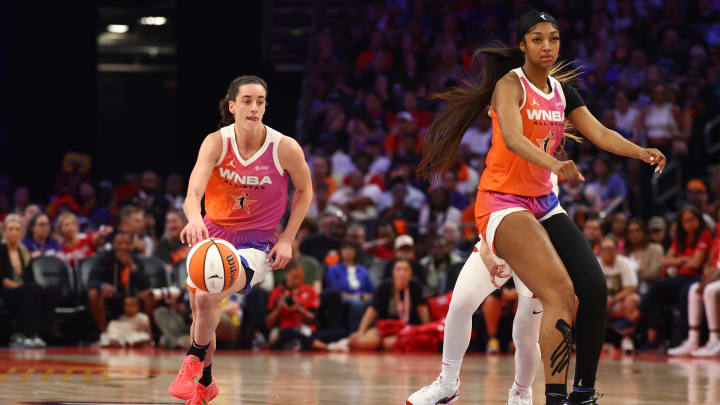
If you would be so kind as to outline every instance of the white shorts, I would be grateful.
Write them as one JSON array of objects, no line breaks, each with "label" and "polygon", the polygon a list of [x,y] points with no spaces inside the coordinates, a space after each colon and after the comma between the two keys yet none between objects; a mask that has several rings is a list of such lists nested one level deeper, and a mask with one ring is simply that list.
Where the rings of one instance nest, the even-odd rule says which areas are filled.
[{"label": "white shorts", "polygon": [[[527,208],[521,207],[512,207],[492,212],[490,215],[486,229],[487,243],[489,247],[494,246],[494,236],[500,224],[504,218],[512,213],[522,211],[528,211]],[[567,215],[567,213],[561,205],[557,204],[554,208],[537,220],[541,223],[553,216],[559,214],[563,214]]]},{"label": "white shorts", "polygon": [[[271,273],[272,270],[268,261],[268,257],[266,252],[252,248],[245,249],[237,249],[236,252],[244,266],[250,267],[249,268],[254,271],[252,279],[245,289],[235,292],[238,294],[247,294],[251,288],[263,282],[267,275]],[[187,286],[195,289],[197,288],[188,275],[187,282]]]},{"label": "white shorts", "polygon": [[[521,207],[511,207],[502,210],[496,211],[490,214],[490,218],[488,222],[486,233],[489,240],[487,242],[491,247],[494,240],[494,235],[499,225],[504,217],[512,213],[520,211],[525,211],[528,209]],[[516,289],[519,295],[531,298],[535,296],[508,265],[508,269],[511,269]],[[560,204],[557,204],[553,209],[538,219],[541,223],[553,216],[559,214],[567,214]]]}]

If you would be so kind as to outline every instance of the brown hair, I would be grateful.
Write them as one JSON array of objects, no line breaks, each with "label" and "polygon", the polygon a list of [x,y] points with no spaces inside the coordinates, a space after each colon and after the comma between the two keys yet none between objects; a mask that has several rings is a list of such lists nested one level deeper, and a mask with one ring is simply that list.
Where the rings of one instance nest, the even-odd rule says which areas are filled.
[{"label": "brown hair", "polygon": [[[691,249],[696,247],[702,233],[709,230],[707,225],[702,217],[701,211],[695,205],[685,205],[678,213],[675,221],[676,225],[675,231],[677,236],[675,238],[677,255],[683,255],[687,247],[688,237],[690,237],[689,246]],[[691,213],[699,222],[699,226],[694,235],[689,235],[682,225],[682,216],[687,212]]]},{"label": "brown hair", "polygon": [[262,78],[252,75],[245,75],[235,78],[229,85],[226,95],[219,101],[219,107],[221,118],[217,126],[221,128],[234,123],[235,119],[233,115],[229,110],[229,101],[234,101],[241,86],[245,84],[260,84],[265,90],[267,96],[267,84]]},{"label": "brown hair", "polygon": [[[448,104],[447,108],[440,112],[431,124],[423,141],[423,157],[417,168],[418,177],[428,179],[434,175],[448,169],[454,160],[460,143],[465,133],[479,115],[485,111],[491,100],[497,82],[506,74],[513,69],[522,66],[525,61],[525,55],[519,47],[509,47],[500,43],[501,47],[487,47],[476,50],[473,57],[481,55],[486,56],[480,83],[473,79],[461,79],[462,85],[454,87],[445,92],[431,95],[431,99],[440,100]],[[559,81],[564,83],[575,79],[579,74],[579,67],[571,67],[571,62],[561,61],[550,68],[549,74]],[[579,141],[578,137],[565,133],[565,135]]]}]

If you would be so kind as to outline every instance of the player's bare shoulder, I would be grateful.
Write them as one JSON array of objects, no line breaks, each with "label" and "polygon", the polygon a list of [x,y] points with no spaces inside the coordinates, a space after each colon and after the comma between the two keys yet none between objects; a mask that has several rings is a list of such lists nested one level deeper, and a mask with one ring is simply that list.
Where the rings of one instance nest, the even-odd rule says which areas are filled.
[{"label": "player's bare shoulder", "polygon": [[203,141],[201,145],[199,154],[198,158],[199,161],[216,162],[220,157],[223,151],[222,142],[222,136],[220,130],[217,130],[207,135]]}]

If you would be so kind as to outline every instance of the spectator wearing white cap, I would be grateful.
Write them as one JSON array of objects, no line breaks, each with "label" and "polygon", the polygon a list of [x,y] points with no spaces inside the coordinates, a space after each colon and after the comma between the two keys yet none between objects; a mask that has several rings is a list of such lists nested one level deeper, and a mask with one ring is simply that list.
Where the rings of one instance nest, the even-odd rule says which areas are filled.
[{"label": "spectator wearing white cap", "polygon": [[400,235],[395,238],[394,247],[395,257],[386,264],[382,279],[388,279],[392,277],[392,270],[395,262],[400,259],[407,260],[411,263],[413,277],[417,279],[424,287],[427,283],[427,273],[425,269],[418,261],[416,257],[415,250],[414,239],[409,235]]}]

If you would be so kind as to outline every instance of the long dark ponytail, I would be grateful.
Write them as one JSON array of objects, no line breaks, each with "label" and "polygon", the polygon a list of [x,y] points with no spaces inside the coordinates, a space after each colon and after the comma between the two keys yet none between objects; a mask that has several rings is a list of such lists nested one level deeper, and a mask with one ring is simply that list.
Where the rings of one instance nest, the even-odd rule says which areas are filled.
[{"label": "long dark ponytail", "polygon": [[433,94],[431,98],[443,101],[448,104],[447,108],[440,112],[430,125],[423,142],[423,157],[417,168],[417,173],[419,177],[427,179],[447,169],[452,163],[464,134],[489,104],[497,82],[509,71],[523,65],[525,58],[521,48],[504,46],[496,48],[480,48],[474,53],[474,57],[481,55],[485,56],[484,66],[481,73],[482,80],[478,82],[471,78],[461,79],[461,85],[442,93]]},{"label": "long dark ponytail", "polygon": [[233,115],[229,110],[229,100],[235,100],[240,87],[245,84],[260,84],[265,90],[267,99],[267,84],[262,78],[252,75],[245,75],[235,78],[229,85],[226,95],[219,101],[219,107],[221,118],[217,126],[221,128],[234,123],[235,119]]}]

